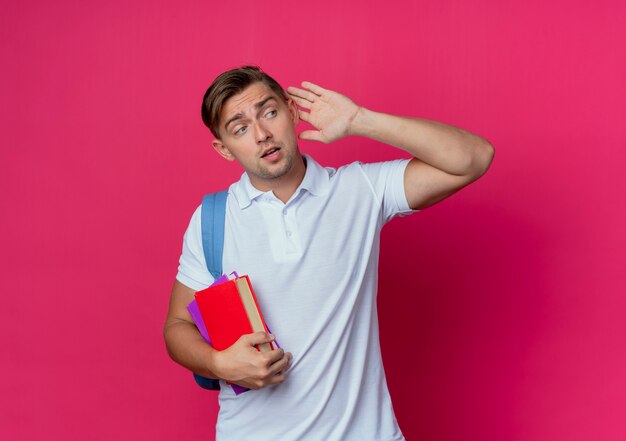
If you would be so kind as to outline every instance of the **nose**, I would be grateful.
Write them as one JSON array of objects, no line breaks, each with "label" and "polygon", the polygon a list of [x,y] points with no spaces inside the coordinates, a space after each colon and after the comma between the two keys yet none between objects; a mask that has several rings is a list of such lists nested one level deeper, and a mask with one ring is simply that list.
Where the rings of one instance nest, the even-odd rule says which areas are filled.
[{"label": "nose", "polygon": [[261,143],[265,141],[266,141],[272,137],[271,133],[261,122],[257,121],[254,124],[255,136],[257,143]]}]

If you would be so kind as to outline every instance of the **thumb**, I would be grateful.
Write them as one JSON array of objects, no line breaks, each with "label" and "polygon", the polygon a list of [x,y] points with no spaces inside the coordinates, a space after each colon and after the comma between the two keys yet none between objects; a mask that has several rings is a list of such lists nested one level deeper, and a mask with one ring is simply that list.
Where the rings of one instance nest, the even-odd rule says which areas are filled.
[{"label": "thumb", "polygon": [[324,140],[322,136],[320,131],[312,130],[306,130],[302,132],[301,132],[299,136],[300,139],[304,140],[308,140],[320,142],[324,142]]},{"label": "thumb", "polygon": [[242,336],[242,338],[247,345],[254,346],[274,341],[274,336],[269,334],[265,332],[260,331]]}]

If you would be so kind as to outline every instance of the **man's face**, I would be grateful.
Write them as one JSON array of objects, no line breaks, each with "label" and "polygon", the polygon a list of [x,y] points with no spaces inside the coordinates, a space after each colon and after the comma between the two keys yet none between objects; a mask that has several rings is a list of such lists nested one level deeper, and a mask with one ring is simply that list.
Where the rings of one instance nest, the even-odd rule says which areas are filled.
[{"label": "man's face", "polygon": [[219,128],[220,139],[213,140],[213,147],[227,160],[237,160],[247,172],[253,185],[262,190],[272,189],[272,183],[281,178],[288,178],[295,161],[301,159],[297,144],[295,129],[298,119],[297,108],[292,100],[286,101],[261,82],[257,82],[250,85],[240,93],[228,99],[222,109]]}]

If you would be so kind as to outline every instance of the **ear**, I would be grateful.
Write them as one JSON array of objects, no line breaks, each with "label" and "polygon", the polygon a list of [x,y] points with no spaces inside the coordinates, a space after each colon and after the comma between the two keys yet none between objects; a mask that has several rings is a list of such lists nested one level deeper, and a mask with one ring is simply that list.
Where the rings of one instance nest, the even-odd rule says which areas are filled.
[{"label": "ear", "polygon": [[289,109],[291,117],[294,127],[298,124],[300,118],[299,117],[299,112],[294,100],[289,96],[287,97],[286,103]]},{"label": "ear", "polygon": [[217,139],[212,140],[212,145],[218,154],[224,158],[229,161],[233,161],[235,158],[227,147],[223,144],[221,140]]}]

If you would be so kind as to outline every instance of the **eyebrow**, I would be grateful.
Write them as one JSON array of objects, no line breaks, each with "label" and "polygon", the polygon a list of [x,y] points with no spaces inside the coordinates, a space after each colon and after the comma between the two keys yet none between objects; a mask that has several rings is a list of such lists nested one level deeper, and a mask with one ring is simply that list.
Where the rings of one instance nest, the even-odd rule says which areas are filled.
[{"label": "eyebrow", "polygon": [[[234,115],[225,123],[224,128],[227,129],[229,125],[230,124],[236,121],[244,118],[244,117],[243,113],[238,113]],[[276,98],[272,96],[268,96],[254,105],[255,109],[258,110],[262,108],[268,101],[272,100],[276,100]]]}]

